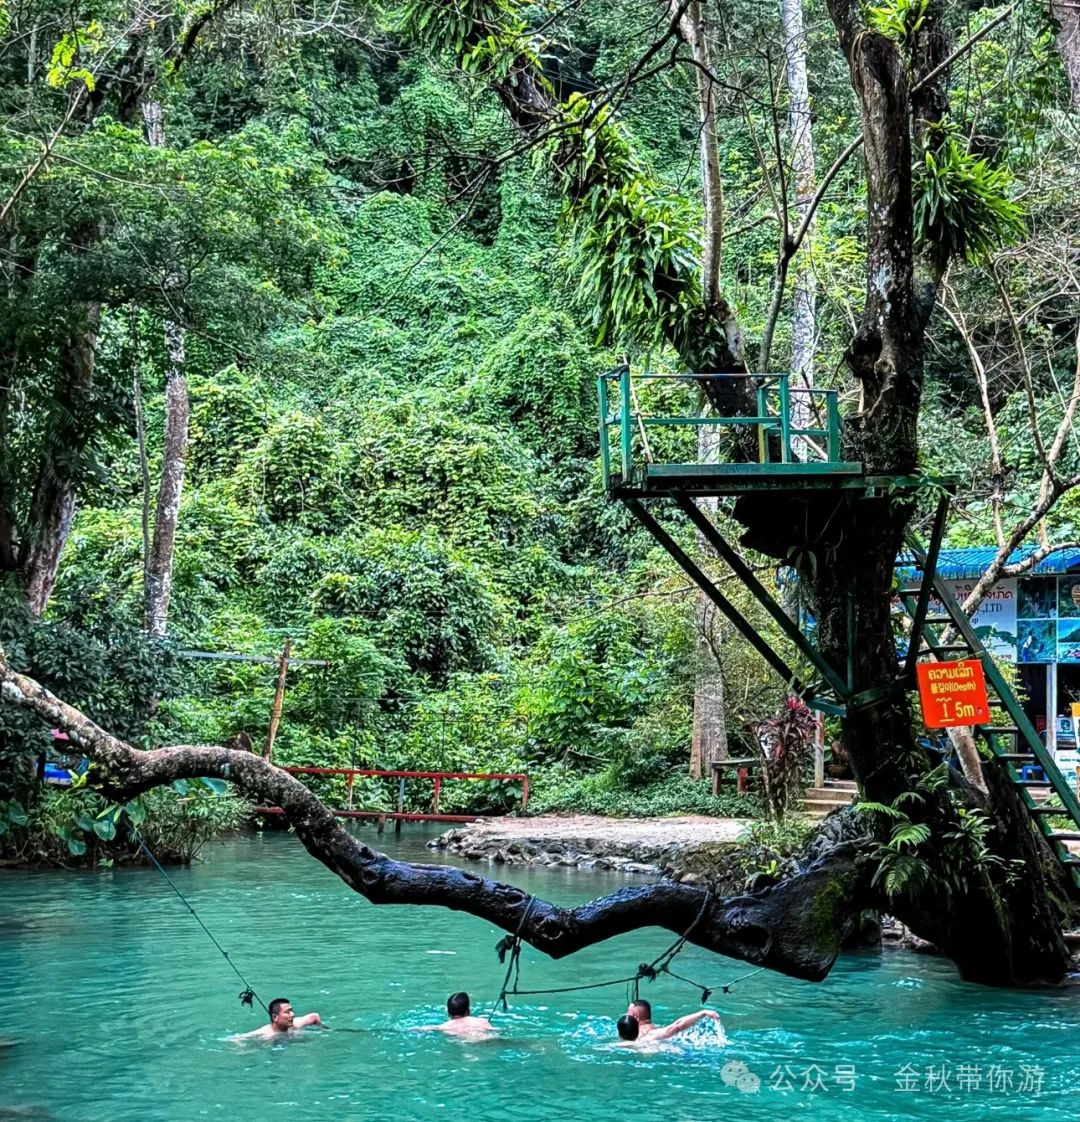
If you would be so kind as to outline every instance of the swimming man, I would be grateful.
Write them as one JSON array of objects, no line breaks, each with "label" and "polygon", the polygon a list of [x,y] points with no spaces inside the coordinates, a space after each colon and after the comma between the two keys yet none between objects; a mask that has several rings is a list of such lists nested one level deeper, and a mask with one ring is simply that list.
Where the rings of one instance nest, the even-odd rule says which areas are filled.
[{"label": "swimming man", "polygon": [[630,1003],[626,1014],[617,1021],[617,1030],[622,1042],[629,1043],[656,1042],[668,1039],[705,1019],[709,1019],[719,1023],[720,1017],[715,1011],[704,1009],[680,1018],[664,1026],[657,1026],[652,1023],[652,1012],[650,1002],[643,1000],[638,1000]]},{"label": "swimming man", "polygon": [[450,996],[447,1002],[448,1020],[437,1025],[423,1026],[419,1031],[439,1031],[450,1035],[462,1037],[479,1037],[496,1032],[495,1028],[487,1018],[471,1015],[470,1000],[466,992],[458,992]]},{"label": "swimming man", "polygon": [[231,1038],[235,1041],[250,1039],[270,1039],[285,1038],[294,1031],[311,1025],[322,1025],[321,1018],[316,1011],[297,1017],[288,999],[276,998],[269,1003],[268,1011],[270,1018],[269,1024],[247,1033],[237,1035]]}]

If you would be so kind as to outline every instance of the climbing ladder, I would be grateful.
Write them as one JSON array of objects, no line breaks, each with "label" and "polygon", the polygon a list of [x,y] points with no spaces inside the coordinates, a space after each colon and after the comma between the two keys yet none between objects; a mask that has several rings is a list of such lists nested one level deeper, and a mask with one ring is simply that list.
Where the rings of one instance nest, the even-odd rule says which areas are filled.
[{"label": "climbing ladder", "polygon": [[[936,569],[942,514],[940,510],[929,549],[925,549],[915,536],[909,537],[908,544],[923,579],[917,584],[900,584],[901,601],[912,622],[904,672],[913,674],[916,661],[930,659],[945,661],[959,658],[976,659],[982,664],[986,679],[991,708],[997,715],[994,723],[974,728],[1020,793],[1028,813],[1078,887],[1080,883],[1080,857],[1069,852],[1066,842],[1080,841],[1080,801],[1027,716],[1017,696],[982,643],[964,611]],[[939,614],[929,615],[931,593],[944,610]],[[1035,794],[1056,795],[1061,806],[1034,798]],[[1054,818],[1071,820],[1071,827],[1061,830],[1052,823]],[[1042,771],[1042,779],[1030,778],[1030,771],[1036,768]],[[911,561],[898,561],[898,567],[910,567]]]}]

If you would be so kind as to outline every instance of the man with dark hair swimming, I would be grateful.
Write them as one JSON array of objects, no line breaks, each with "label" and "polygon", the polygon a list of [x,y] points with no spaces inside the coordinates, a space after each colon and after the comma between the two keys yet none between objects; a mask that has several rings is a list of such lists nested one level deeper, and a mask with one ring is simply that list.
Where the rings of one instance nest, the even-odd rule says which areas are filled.
[{"label": "man with dark hair swimming", "polygon": [[288,999],[276,998],[269,1003],[268,1010],[270,1020],[268,1024],[250,1032],[233,1036],[234,1041],[253,1039],[271,1039],[286,1038],[296,1030],[312,1025],[322,1025],[320,1014],[313,1012],[297,1017]]},{"label": "man with dark hair swimming", "polygon": [[617,1031],[622,1042],[627,1045],[634,1045],[657,1042],[669,1039],[705,1019],[714,1020],[719,1025],[720,1017],[715,1011],[704,1009],[680,1018],[664,1026],[657,1026],[652,1023],[652,1012],[650,1002],[640,999],[630,1003],[626,1014],[617,1021]]},{"label": "man with dark hair swimming", "polygon": [[495,1032],[495,1028],[487,1018],[472,1015],[469,996],[464,991],[450,995],[447,1004],[448,1020],[437,1025],[423,1026],[419,1031],[440,1031],[452,1036],[479,1038]]}]

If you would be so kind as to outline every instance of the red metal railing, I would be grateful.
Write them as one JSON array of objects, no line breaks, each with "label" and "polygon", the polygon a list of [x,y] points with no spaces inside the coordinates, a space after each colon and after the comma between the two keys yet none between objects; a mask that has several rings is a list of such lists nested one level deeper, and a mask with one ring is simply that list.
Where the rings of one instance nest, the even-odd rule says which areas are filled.
[{"label": "red metal railing", "polygon": [[[521,781],[521,812],[526,812],[530,788],[528,775],[523,773],[458,773],[431,771],[389,770],[304,766],[290,766],[281,769],[291,774],[344,775],[348,776],[346,808],[332,810],[336,816],[348,818],[374,818],[378,820],[380,832],[386,819],[395,821],[395,828],[399,830],[401,821],[469,822],[477,820],[475,815],[447,815],[439,812],[442,782],[447,779]],[[353,788],[356,776],[384,778],[395,778],[399,779],[397,811],[357,810],[353,808]],[[404,812],[405,783],[406,779],[431,779],[433,783],[433,813]],[[255,814],[283,814],[280,807],[256,807]]]}]

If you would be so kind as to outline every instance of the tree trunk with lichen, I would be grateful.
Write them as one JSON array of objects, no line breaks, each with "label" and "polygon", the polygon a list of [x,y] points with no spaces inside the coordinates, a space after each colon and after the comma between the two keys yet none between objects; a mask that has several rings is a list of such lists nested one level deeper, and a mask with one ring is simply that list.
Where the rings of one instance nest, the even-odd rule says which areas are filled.
[{"label": "tree trunk with lichen", "polygon": [[[791,164],[795,190],[793,212],[796,227],[811,218],[810,208],[816,189],[816,174],[812,132],[812,117],[808,85],[806,57],[806,36],[802,0],[781,0],[781,14],[784,38],[785,72],[789,98],[789,126],[792,150]],[[813,371],[816,323],[816,285],[811,262],[812,234],[809,228],[802,247],[793,260],[791,384],[793,389],[810,389],[815,381]],[[802,429],[815,427],[811,394],[795,393],[791,398],[792,427]],[[806,437],[796,437],[792,442],[796,458],[807,459]]]},{"label": "tree trunk with lichen", "polygon": [[[185,330],[181,323],[172,320],[165,322],[164,331],[167,359],[165,398],[165,423],[160,484],[156,504],[152,542],[145,566],[145,629],[161,639],[166,635],[173,574],[173,559],[188,447],[189,397],[184,371],[185,357]],[[152,147],[163,147],[165,143],[162,106],[157,100],[149,100],[142,106],[148,141]],[[171,273],[165,280],[165,291],[171,295],[179,288],[179,278]]]},{"label": "tree trunk with lichen", "polygon": [[1072,107],[1075,113],[1080,113],[1080,7],[1075,0],[1051,0],[1050,10],[1059,27],[1057,38],[1058,50],[1070,85]]},{"label": "tree trunk with lichen", "polygon": [[[844,425],[843,459],[862,463],[868,475],[907,475],[917,468],[916,426],[923,375],[923,338],[945,261],[933,246],[916,260],[913,222],[911,121],[932,122],[944,111],[940,92],[931,88],[914,96],[897,44],[860,26],[856,8],[845,0],[830,0],[829,5],[848,62],[862,114],[868,203],[866,304],[859,327],[846,355],[848,367],[861,386],[860,410]],[[850,498],[840,492],[820,498],[743,497],[735,509],[746,528],[744,543],[780,559],[801,557],[800,578],[809,589],[821,651],[836,669],[849,675],[853,694],[893,684],[893,692],[866,705],[851,705],[844,720],[844,742],[863,797],[884,805],[918,789],[934,765],[914,739],[915,718],[900,672],[890,609],[895,561],[914,507],[911,497]],[[893,896],[888,909],[952,958],[967,979],[1005,985],[1061,978],[1069,960],[1060,930],[1070,891],[1064,872],[1031,822],[1017,790],[993,763],[983,769],[990,793],[986,798],[954,772],[946,786],[903,803],[904,813],[931,828],[931,837],[916,850],[926,878]],[[974,843],[965,851],[950,837],[975,812],[984,812],[990,825],[981,858]],[[928,20],[916,58],[928,74],[948,52],[934,24]]]}]

